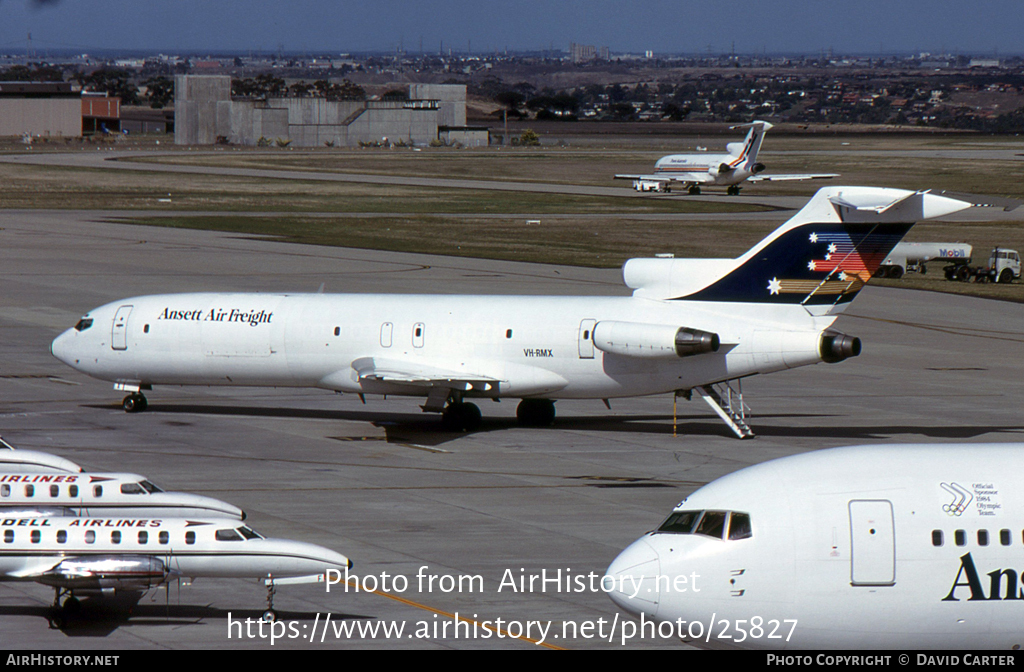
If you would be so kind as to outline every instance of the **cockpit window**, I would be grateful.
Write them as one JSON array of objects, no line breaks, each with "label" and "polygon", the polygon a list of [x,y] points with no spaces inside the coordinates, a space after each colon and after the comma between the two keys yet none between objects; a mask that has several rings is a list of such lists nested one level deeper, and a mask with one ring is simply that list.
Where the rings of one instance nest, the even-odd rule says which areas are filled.
[{"label": "cockpit window", "polygon": [[732,512],[730,516],[729,532],[728,536],[729,540],[738,540],[752,537],[752,532],[750,518],[749,514],[745,513]]},{"label": "cockpit window", "polygon": [[726,518],[726,512],[720,511],[706,511],[694,531],[694,533],[722,539],[723,535]]},{"label": "cockpit window", "polygon": [[150,494],[163,492],[163,490],[151,482],[147,480],[142,480],[139,484]]},{"label": "cockpit window", "polygon": [[747,513],[720,511],[701,511],[675,511],[668,518],[658,529],[658,533],[683,534],[698,534],[719,539],[738,540],[752,537],[751,516]]},{"label": "cockpit window", "polygon": [[694,526],[700,517],[702,511],[682,511],[680,512],[673,512],[669,517],[658,529],[659,532],[663,532],[679,534],[691,534]]},{"label": "cockpit window", "polygon": [[261,535],[250,528],[246,526],[238,527],[237,531],[243,535],[246,540],[257,539],[263,539],[262,535]]},{"label": "cockpit window", "polygon": [[94,320],[91,318],[83,318],[78,321],[74,327],[75,330],[79,332],[89,329],[93,324]]},{"label": "cockpit window", "polygon": [[222,529],[216,531],[215,536],[216,541],[243,541],[243,537],[234,529]]},{"label": "cockpit window", "polygon": [[125,483],[120,486],[120,492],[123,494],[133,495],[146,494],[146,490],[138,483]]}]

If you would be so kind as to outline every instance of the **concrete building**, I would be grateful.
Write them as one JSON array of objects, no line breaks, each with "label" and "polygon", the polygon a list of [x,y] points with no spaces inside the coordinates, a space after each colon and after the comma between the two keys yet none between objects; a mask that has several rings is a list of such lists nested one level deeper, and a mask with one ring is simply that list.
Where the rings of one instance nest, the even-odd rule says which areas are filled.
[{"label": "concrete building", "polygon": [[80,92],[73,91],[70,83],[30,82],[0,82],[0,136],[22,136],[27,135],[43,137],[82,137],[82,101]]},{"label": "concrete building", "polygon": [[261,141],[289,141],[294,146],[355,146],[361,143],[398,142],[425,145],[438,139],[439,126],[465,127],[466,87],[462,85],[410,85],[409,100],[351,101],[335,101],[313,97],[286,97],[261,100],[232,100],[230,77],[182,75],[176,78],[175,101],[175,144],[212,144],[222,141],[245,145],[256,145]]}]

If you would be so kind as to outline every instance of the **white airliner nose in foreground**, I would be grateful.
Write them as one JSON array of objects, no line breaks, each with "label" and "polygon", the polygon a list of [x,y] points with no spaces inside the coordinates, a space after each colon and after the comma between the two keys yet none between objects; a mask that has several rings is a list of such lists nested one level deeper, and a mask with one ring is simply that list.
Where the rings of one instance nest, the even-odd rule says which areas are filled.
[{"label": "white airliner nose in foreground", "polygon": [[792,456],[749,467],[714,481],[680,502],[661,526],[630,545],[609,565],[606,582],[617,582],[609,597],[626,612],[649,621],[674,623],[676,636],[702,647],[856,649],[880,648],[1011,649],[1024,643],[1019,611],[1024,597],[1024,444],[920,444],[844,447]]}]

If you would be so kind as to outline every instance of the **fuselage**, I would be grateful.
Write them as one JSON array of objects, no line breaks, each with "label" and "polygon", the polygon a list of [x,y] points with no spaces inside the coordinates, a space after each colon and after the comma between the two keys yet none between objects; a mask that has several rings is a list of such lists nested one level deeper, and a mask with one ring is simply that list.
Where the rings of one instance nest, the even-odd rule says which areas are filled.
[{"label": "fuselage", "polygon": [[749,467],[710,483],[681,502],[662,526],[633,543],[609,566],[608,575],[627,579],[611,597],[625,611],[648,620],[685,623],[679,632],[701,646],[755,648],[1012,648],[1024,643],[1020,617],[1024,606],[1024,500],[1019,482],[1024,465],[1024,444],[975,444],[971,445],[908,445],[847,447],[802,454]]},{"label": "fuselage", "polygon": [[141,475],[121,473],[6,473],[0,469],[0,516],[10,516],[9,510],[27,511],[34,509],[41,511],[57,511],[80,516],[220,516],[244,520],[245,514],[238,508],[226,502],[196,494],[177,492],[165,492]]},{"label": "fuselage", "polygon": [[[574,398],[602,398],[653,394],[819,362],[819,337],[835,316],[814,317],[799,306],[754,305],[615,297],[271,294],[198,293],[132,297],[97,308],[53,341],[52,353],[62,361],[91,376],[129,386],[170,385],[229,385],[319,387],[345,392],[426,395],[424,388],[360,378],[365,362],[387,363],[403,370],[440,370],[468,378],[485,377],[498,381],[495,385],[466,390],[466,396]],[[719,334],[721,350],[684,358],[615,354],[594,346],[594,325],[600,321],[693,328]]]},{"label": "fuselage", "polygon": [[[685,182],[687,174],[707,174],[708,180],[701,184],[719,186],[729,186],[741,183],[753,175],[752,162],[747,162],[746,157],[727,154],[679,154],[664,156],[655,163],[654,175],[670,178],[678,178]],[[728,166],[724,171],[721,166]]]},{"label": "fuselage", "polygon": [[235,521],[222,519],[65,517],[0,517],[0,581],[24,580],[77,589],[125,588],[146,589],[174,577],[259,578],[284,578],[322,574],[329,569],[342,571],[350,565],[348,558],[332,550],[304,542],[265,538]]}]

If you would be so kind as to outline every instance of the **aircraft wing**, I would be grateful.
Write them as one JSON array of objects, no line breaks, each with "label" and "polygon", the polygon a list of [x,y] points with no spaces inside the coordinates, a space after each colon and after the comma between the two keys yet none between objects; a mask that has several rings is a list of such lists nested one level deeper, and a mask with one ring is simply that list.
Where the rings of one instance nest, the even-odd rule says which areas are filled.
[{"label": "aircraft wing", "polygon": [[352,367],[357,373],[360,382],[373,382],[415,386],[427,388],[441,387],[448,389],[468,390],[473,389],[488,389],[488,385],[495,385],[500,381],[492,377],[465,371],[450,370],[412,362],[371,357],[354,360]]},{"label": "aircraft wing", "polygon": [[755,175],[748,178],[748,182],[771,181],[795,181],[800,180],[829,179],[839,177],[839,174],[778,174],[774,175]]},{"label": "aircraft wing", "polygon": [[701,184],[709,182],[713,179],[707,172],[687,172],[686,173],[666,174],[637,175],[625,174],[618,174],[613,177],[616,179],[625,179],[664,182],[681,182],[695,184]]}]

